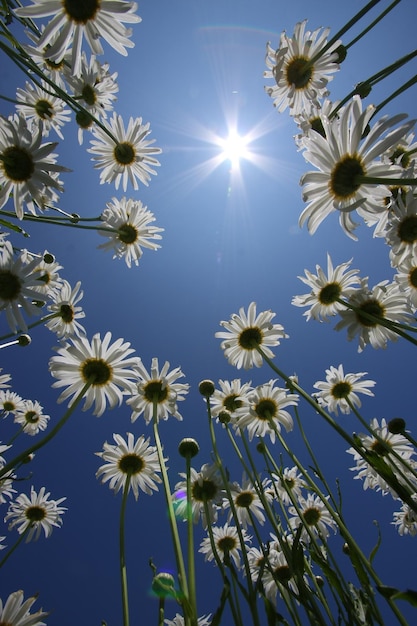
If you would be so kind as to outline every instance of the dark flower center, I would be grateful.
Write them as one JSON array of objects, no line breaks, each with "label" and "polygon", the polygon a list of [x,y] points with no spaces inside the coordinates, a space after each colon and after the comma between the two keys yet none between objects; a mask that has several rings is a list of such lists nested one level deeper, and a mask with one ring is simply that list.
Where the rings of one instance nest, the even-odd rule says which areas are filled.
[{"label": "dark flower center", "polygon": [[339,381],[341,382],[336,383],[331,390],[331,395],[336,399],[342,399],[342,398],[346,399],[349,395],[352,390],[350,383],[343,381]]},{"label": "dark flower center", "polygon": [[319,522],[321,515],[321,514],[320,510],[314,507],[305,510],[302,514],[305,523],[309,526],[315,526]]},{"label": "dark flower center", "polygon": [[163,402],[167,399],[168,395],[168,385],[163,386],[161,381],[155,380],[146,384],[144,391],[144,396],[147,401],[151,403],[155,400],[159,403]]},{"label": "dark flower center", "polygon": [[236,505],[242,508],[249,508],[253,502],[254,500],[254,494],[249,491],[245,492],[240,492],[236,498]]},{"label": "dark flower center", "polygon": [[25,514],[26,518],[32,523],[38,522],[43,520],[46,516],[46,513],[44,508],[40,506],[31,506],[26,509]]},{"label": "dark flower center", "polygon": [[3,404],[3,410],[6,411],[13,411],[16,407],[14,403],[10,401],[5,401]]},{"label": "dark flower center", "polygon": [[35,110],[37,114],[40,118],[44,120],[46,119],[50,120],[54,115],[54,111],[53,107],[49,101],[45,100],[38,100],[35,105]]},{"label": "dark flower center", "polygon": [[97,99],[96,94],[94,90],[91,86],[90,84],[85,84],[82,90],[81,95],[84,100],[88,105],[93,106],[96,102]]},{"label": "dark flower center", "polygon": [[328,305],[336,302],[339,297],[341,293],[341,288],[338,282],[334,282],[328,284],[319,291],[318,299],[321,304]]},{"label": "dark flower center", "polygon": [[224,553],[225,553],[229,552],[235,548],[236,548],[236,542],[235,538],[229,536],[225,536],[218,540],[218,546],[220,550]]},{"label": "dark flower center", "polygon": [[410,157],[407,151],[402,146],[398,146],[393,152],[390,157],[390,160],[392,164],[399,163],[404,169],[408,167],[410,163]]},{"label": "dark flower center", "polygon": [[18,276],[17,276],[8,270],[0,270],[0,299],[4,301],[12,301],[17,299],[20,294],[21,290],[21,282]]},{"label": "dark flower center", "polygon": [[70,323],[73,321],[74,317],[73,309],[70,305],[66,304],[62,304],[60,308],[60,316],[62,320],[66,323]]},{"label": "dark flower center", "polygon": [[143,469],[145,465],[143,459],[135,454],[125,454],[118,462],[118,466],[121,471],[125,474],[131,475],[140,473]]},{"label": "dark flower center", "polygon": [[31,154],[24,149],[16,146],[12,146],[5,149],[1,156],[0,164],[2,162],[4,171],[7,177],[11,180],[17,182],[22,182],[30,179],[35,169],[34,163]]},{"label": "dark flower center", "polygon": [[136,152],[134,148],[130,143],[126,142],[122,142],[117,144],[114,149],[114,156],[117,162],[122,165],[128,165],[132,164],[135,160]]},{"label": "dark flower center", "polygon": [[123,243],[128,244],[132,244],[137,241],[138,237],[138,232],[136,228],[130,224],[126,223],[119,227],[118,232],[118,237]]},{"label": "dark flower center", "polygon": [[357,181],[357,177],[365,175],[366,172],[359,157],[355,155],[345,155],[335,166],[332,171],[329,183],[330,192],[337,198],[342,200],[351,198],[363,183]]},{"label": "dark flower center", "polygon": [[38,414],[34,411],[27,411],[25,414],[25,419],[27,423],[31,423],[33,424],[38,422],[39,420],[40,419]]},{"label": "dark flower center", "polygon": [[322,121],[320,117],[315,118],[311,119],[310,120],[311,129],[319,133],[322,137],[326,136],[324,128]]},{"label": "dark flower center", "polygon": [[76,121],[79,126],[84,129],[89,128],[93,123],[93,119],[90,114],[84,111],[78,111],[76,114]]},{"label": "dark flower center", "polygon": [[274,570],[274,579],[281,583],[286,583],[290,580],[291,576],[291,571],[288,565],[283,565],[276,567]]},{"label": "dark flower center", "polygon": [[313,70],[312,66],[308,66],[309,60],[304,57],[300,56],[292,59],[288,64],[286,70],[286,78],[287,82],[290,86],[294,85],[296,89],[303,89],[307,86],[311,79],[313,74]]},{"label": "dark flower center", "polygon": [[263,336],[261,330],[257,327],[249,327],[244,330],[240,333],[238,341],[241,348],[248,350],[252,350],[258,345],[262,345]]},{"label": "dark flower center", "polygon": [[102,359],[91,358],[83,362],[81,366],[81,370],[82,376],[85,382],[91,381],[94,386],[107,384],[111,380],[112,376],[112,368]]},{"label": "dark flower center", "polygon": [[409,273],[408,278],[410,284],[413,288],[417,288],[417,267],[415,267],[411,269]]},{"label": "dark flower center", "polygon": [[380,456],[384,456],[388,455],[391,449],[389,444],[387,443],[389,442],[382,442],[375,440],[372,444],[371,448],[376,454]]},{"label": "dark flower center", "polygon": [[362,304],[359,308],[360,309],[356,312],[356,316],[359,323],[366,327],[372,327],[376,326],[378,322],[370,320],[369,318],[362,314],[363,313],[377,317],[384,318],[384,309],[378,301],[374,299],[370,299]]},{"label": "dark flower center", "polygon": [[94,19],[98,10],[100,9],[101,0],[64,0],[63,5],[64,5],[64,9],[69,18],[75,22],[81,24],[86,24],[90,20]]},{"label": "dark flower center", "polygon": [[264,398],[257,403],[255,407],[255,411],[259,419],[268,421],[276,415],[278,408],[276,403],[273,399]]},{"label": "dark flower center", "polygon": [[203,502],[212,500],[216,496],[218,489],[216,483],[211,480],[204,480],[201,482],[195,481],[192,486],[192,497],[197,501]]},{"label": "dark flower center", "polygon": [[238,394],[232,394],[223,399],[223,405],[228,411],[233,412],[235,411],[243,405],[243,403],[239,398]]},{"label": "dark flower center", "polygon": [[410,244],[414,243],[417,239],[417,216],[409,216],[403,219],[399,225],[397,230],[400,240],[404,243]]}]

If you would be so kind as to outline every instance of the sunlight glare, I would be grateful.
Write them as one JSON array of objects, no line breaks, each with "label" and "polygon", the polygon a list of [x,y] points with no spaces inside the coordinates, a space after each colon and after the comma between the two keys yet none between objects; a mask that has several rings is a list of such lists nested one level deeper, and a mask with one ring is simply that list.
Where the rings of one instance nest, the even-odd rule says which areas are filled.
[{"label": "sunlight glare", "polygon": [[222,156],[223,160],[230,160],[232,168],[238,166],[240,159],[247,158],[248,154],[247,146],[248,142],[245,137],[241,137],[236,131],[230,131],[228,137],[220,141],[220,146],[222,150]]}]

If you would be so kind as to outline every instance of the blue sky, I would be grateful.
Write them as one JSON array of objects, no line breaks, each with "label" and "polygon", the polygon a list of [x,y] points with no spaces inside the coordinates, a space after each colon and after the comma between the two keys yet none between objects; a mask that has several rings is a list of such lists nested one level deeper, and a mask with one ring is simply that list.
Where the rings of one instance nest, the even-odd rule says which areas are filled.
[{"label": "blue sky", "polygon": [[[238,371],[227,363],[214,336],[220,321],[255,300],[259,310],[272,309],[290,337],[276,349],[276,363],[288,374],[296,373],[303,387],[311,392],[315,381],[324,379],[326,367],[343,363],[346,372],[366,372],[376,382],[375,397],[362,401],[366,419],[403,416],[411,428],[415,417],[415,370],[412,345],[399,342],[377,352],[370,347],[358,355],[356,342],[348,343],[345,332],[335,333],[333,324],[306,323],[301,310],[291,305],[292,296],[307,291],[296,277],[325,264],[328,251],[336,265],[349,260],[373,284],[392,277],[387,246],[363,225],[358,230],[359,242],[350,241],[341,230],[335,214],[323,223],[314,237],[297,225],[303,206],[299,178],[309,168],[293,142],[296,126],[286,113],[278,114],[264,90],[265,48],[268,39],[277,47],[281,30],[291,33],[296,22],[308,17],[310,29],[329,25],[335,33],[363,3],[297,0],[285,3],[268,0],[223,0],[219,2],[154,0],[141,2],[138,12],[143,22],[134,26],[135,47],[124,60],[106,47],[104,58],[118,74],[119,96],[116,109],[124,118],[142,116],[163,152],[157,177],[134,193],[130,188],[126,194],[142,201],[156,216],[156,225],[165,228],[160,251],[146,251],[138,267],[130,269],[96,247],[103,241],[95,232],[30,225],[31,239],[13,239],[14,244],[35,251],[51,250],[64,268],[62,275],[72,284],[81,279],[84,294],[85,326],[89,336],[107,331],[130,342],[148,367],[153,356],[181,367],[192,390],[180,409],[185,420],[162,423],[161,430],[173,485],[183,468],[177,453],[178,442],[185,436],[195,437],[202,447],[195,466],[209,462],[211,449],[204,406],[197,388],[199,380],[240,378],[258,385],[274,377],[267,367],[246,372]],[[1,574],[1,598],[20,587],[28,595],[39,592],[39,605],[51,612],[48,625],[97,624],[104,618],[110,626],[121,624],[118,570],[118,518],[121,499],[94,478],[100,460],[94,455],[115,432],[152,433],[141,419],[131,426],[129,407],[123,406],[99,418],[77,411],[51,446],[37,455],[23,488],[46,486],[52,497],[67,497],[63,528],[54,532],[51,538],[22,546]],[[308,437],[331,481],[340,478],[346,516],[365,553],[369,553],[378,538],[374,519],[380,522],[383,542],[374,564],[385,584],[415,587],[414,562],[415,538],[400,538],[391,523],[395,502],[374,492],[365,492],[348,469],[352,463],[345,446],[307,406],[300,410]],[[146,594],[152,577],[147,563],[151,556],[159,569],[172,568],[174,563],[162,493],[128,502],[129,576],[133,623],[156,623],[157,602]],[[403,0],[390,17],[353,48],[330,86],[332,100],[344,97],[357,83],[413,49],[417,11],[414,1]],[[38,327],[25,351],[14,349],[1,351],[1,367],[13,376],[13,389],[23,397],[39,401],[54,421],[64,413],[47,368],[56,340],[48,330]],[[100,185],[85,144],[79,147],[74,122],[64,128],[65,141],[58,144],[59,162],[74,171],[62,176],[65,186],[60,208],[86,216],[99,215],[112,197],[119,195],[111,185]],[[241,161],[238,171],[226,159],[210,172],[210,160],[219,155],[219,148],[208,140],[211,136],[225,137],[234,124],[240,134],[255,137],[248,147],[254,158]],[[217,571],[201,559],[198,566],[199,614],[207,614],[218,605],[206,588],[221,585]],[[25,77],[4,58],[0,66],[1,94],[14,98],[16,86],[23,86]],[[416,94],[415,87],[383,110],[386,115],[404,111],[413,117]],[[376,104],[413,73],[408,67],[367,99]],[[349,432],[362,430],[353,416],[338,417]],[[296,428],[287,438],[295,450],[302,449]],[[232,459],[228,468],[237,481],[242,472]],[[0,113],[9,115],[12,105],[1,101]],[[3,442],[9,436],[5,420]]]}]

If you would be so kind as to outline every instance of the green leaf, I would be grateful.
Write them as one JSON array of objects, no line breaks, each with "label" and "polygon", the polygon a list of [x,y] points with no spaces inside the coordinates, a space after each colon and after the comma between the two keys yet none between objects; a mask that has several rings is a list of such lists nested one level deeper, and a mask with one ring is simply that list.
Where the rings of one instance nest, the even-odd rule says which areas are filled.
[{"label": "green leaf", "polygon": [[19,226],[16,224],[9,222],[8,221],[1,218],[0,219],[0,225],[12,231],[17,232],[21,234],[25,237],[29,237],[30,235]]},{"label": "green leaf", "polygon": [[378,532],[378,539],[376,544],[370,554],[369,559],[370,563],[372,564],[374,558],[381,544],[381,540],[382,540],[380,529],[377,520],[374,520],[374,524],[377,526]]}]

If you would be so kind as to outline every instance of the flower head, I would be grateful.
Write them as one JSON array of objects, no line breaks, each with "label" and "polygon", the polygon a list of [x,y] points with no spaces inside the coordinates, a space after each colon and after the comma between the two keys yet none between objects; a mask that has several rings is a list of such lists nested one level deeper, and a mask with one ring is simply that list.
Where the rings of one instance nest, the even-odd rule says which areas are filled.
[{"label": "flower head", "polygon": [[149,438],[145,440],[145,436],[141,436],[135,441],[133,433],[127,433],[126,441],[121,435],[112,434],[116,445],[105,442],[103,446],[103,452],[95,453],[107,462],[101,466],[95,474],[98,479],[101,475],[103,484],[109,480],[109,486],[116,494],[124,487],[129,477],[129,489],[132,489],[135,499],[139,498],[139,489],[150,495],[155,490],[159,490],[156,483],[160,483],[161,479],[157,473],[160,469],[156,447],[149,445]]},{"label": "flower head", "polygon": [[288,508],[288,512],[295,517],[289,518],[289,522],[292,529],[297,530],[301,523],[303,527],[301,535],[302,539],[308,542],[310,541],[310,535],[307,529],[315,534],[319,534],[323,538],[329,537],[329,528],[333,529],[336,533],[337,526],[335,521],[326,507],[320,496],[309,493],[306,498],[300,497],[298,501],[299,514],[294,506]]},{"label": "flower head", "polygon": [[218,417],[222,411],[229,411],[232,419],[236,416],[236,411],[244,406],[248,406],[249,402],[249,395],[252,390],[251,383],[244,383],[242,384],[240,379],[235,379],[231,381],[219,380],[220,389],[216,389],[210,399],[211,411],[212,417]]},{"label": "flower head", "polygon": [[50,295],[52,301],[47,307],[50,312],[56,315],[46,323],[46,327],[53,332],[60,338],[65,338],[69,336],[75,335],[79,337],[85,335],[84,327],[76,320],[86,317],[82,307],[76,306],[83,296],[83,291],[80,290],[81,282],[77,282],[73,289],[65,279],[59,289]]},{"label": "flower head", "polygon": [[14,419],[15,423],[20,424],[24,433],[33,436],[46,429],[50,416],[43,413],[43,408],[38,401],[25,400],[22,407],[16,410]]},{"label": "flower head", "polygon": [[[411,536],[417,536],[417,514],[410,506],[405,503],[403,503],[399,512],[394,512],[392,524],[397,528],[398,532],[401,536],[409,534]],[[414,502],[416,499],[416,495],[413,498]]]},{"label": "flower head", "polygon": [[146,422],[150,423],[153,418],[154,403],[156,403],[157,413],[157,420],[167,420],[171,414],[179,420],[183,419],[177,408],[177,401],[182,401],[189,388],[189,384],[179,383],[175,382],[184,375],[179,367],[169,371],[170,363],[166,361],[160,372],[158,358],[153,358],[150,375],[140,360],[137,366],[136,371],[137,380],[136,391],[126,402],[133,410],[131,417],[133,423],[139,416],[143,414]]},{"label": "flower head", "polygon": [[19,590],[10,594],[4,604],[0,598],[0,623],[3,624],[13,626],[46,626],[45,622],[41,621],[42,618],[49,615],[41,609],[35,613],[30,613],[30,609],[37,599],[36,596],[30,597],[24,601],[24,596],[23,591]]},{"label": "flower head", "polygon": [[109,45],[122,55],[127,56],[126,48],[135,46],[129,38],[132,31],[124,26],[122,22],[133,23],[141,22],[141,18],[135,14],[137,3],[120,0],[92,0],[88,2],[61,2],[61,0],[37,0],[31,6],[15,8],[15,12],[18,16],[30,18],[38,18],[53,16],[43,31],[38,43],[39,48],[44,48],[48,46],[48,58],[55,62],[61,61],[68,49],[72,44],[72,73],[78,75],[81,69],[81,49],[84,36],[94,54],[102,54],[103,50],[100,40],[102,36]]},{"label": "flower head", "polygon": [[408,191],[404,199],[400,193],[390,208],[390,215],[387,222],[385,237],[387,243],[391,246],[390,255],[391,264],[396,267],[409,258],[417,256],[417,200],[412,191]]},{"label": "flower head", "polygon": [[249,407],[243,407],[237,410],[236,428],[242,430],[247,429],[249,440],[252,440],[254,436],[262,437],[268,434],[272,442],[275,442],[276,432],[280,432],[282,425],[288,433],[293,427],[293,421],[291,416],[285,407],[296,405],[299,397],[295,394],[288,393],[286,389],[275,387],[276,380],[271,380],[267,383],[256,387],[250,396],[249,401]]},{"label": "flower head", "polygon": [[[238,569],[240,568],[240,552],[242,548],[236,527],[227,523],[220,527],[213,526],[211,530],[216,551],[221,560],[226,561],[231,558]],[[199,552],[205,555],[205,561],[213,561],[215,557],[211,543],[210,537],[205,537],[200,545]],[[244,529],[241,530],[245,546],[243,549],[247,548],[251,538]]]},{"label": "flower head", "polygon": [[161,165],[153,155],[161,153],[161,148],[151,146],[155,140],[145,139],[150,133],[150,123],[142,124],[142,118],[130,118],[128,126],[126,130],[121,116],[114,113],[109,123],[103,122],[111,136],[115,138],[116,144],[101,127],[94,126],[92,130],[95,139],[91,141],[89,152],[95,155],[93,159],[96,163],[95,168],[102,169],[100,180],[101,184],[114,182],[117,190],[121,182],[124,191],[126,191],[129,179],[134,189],[138,189],[137,179],[143,184],[147,186],[152,175],[156,175],[156,171],[152,168]]},{"label": "flower head", "polygon": [[269,346],[279,345],[280,339],[287,338],[282,325],[278,324],[272,324],[271,320],[276,316],[271,310],[256,314],[256,302],[251,302],[246,313],[243,307],[239,309],[239,314],[233,314],[230,320],[219,322],[228,332],[216,332],[215,337],[222,339],[221,346],[228,361],[239,369],[241,368],[248,369],[254,366],[258,367],[262,366],[262,357],[256,349],[261,348],[265,355],[271,359],[274,355]]},{"label": "flower head", "polygon": [[37,540],[43,530],[46,538],[50,536],[54,527],[60,527],[62,524],[62,515],[67,509],[59,505],[67,498],[61,498],[57,500],[49,500],[50,492],[46,493],[44,486],[37,493],[32,486],[29,498],[26,494],[21,494],[16,497],[14,501],[10,503],[8,511],[5,517],[5,522],[9,522],[9,531],[16,527],[19,534],[27,532],[26,543],[32,539]]},{"label": "flower head", "polygon": [[[233,501],[234,508],[236,513],[237,520],[242,527],[246,529],[248,525],[252,525],[252,520],[255,518],[262,526],[266,518],[263,513],[264,507],[252,482],[244,475],[242,479],[242,485],[236,482],[232,483],[229,488]],[[233,518],[233,512],[228,497],[223,500],[223,508],[228,510],[228,522],[230,523]],[[265,489],[263,494],[266,494]]]},{"label": "flower head", "polygon": [[102,249],[114,251],[113,258],[124,258],[129,269],[133,264],[138,265],[143,252],[142,247],[155,250],[161,246],[154,242],[162,238],[160,234],[164,229],[151,225],[155,220],[154,215],[139,201],[123,197],[120,201],[115,198],[107,206],[101,217],[104,227],[114,231],[98,230],[99,234],[107,238],[107,242],[98,246]]},{"label": "flower head", "polygon": [[401,263],[397,267],[397,273],[394,278],[398,285],[400,290],[406,294],[410,307],[414,313],[417,309],[417,252],[409,256]]},{"label": "flower head", "polygon": [[298,278],[311,289],[310,293],[293,297],[292,305],[301,307],[310,306],[310,309],[304,313],[308,321],[312,318],[318,320],[327,320],[328,316],[333,316],[345,308],[338,300],[340,298],[347,298],[354,293],[360,284],[360,279],[358,275],[358,270],[348,270],[353,259],[333,268],[332,261],[329,253],[327,256],[327,276],[319,265],[316,265],[317,276],[305,269],[306,278],[299,276]]},{"label": "flower head", "polygon": [[10,414],[14,414],[25,406],[24,401],[18,394],[14,392],[9,389],[0,389],[0,411],[4,418],[5,417]]},{"label": "flower head", "polygon": [[289,107],[291,115],[296,115],[308,107],[310,103],[318,104],[318,98],[325,97],[328,93],[326,87],[328,82],[333,78],[332,74],[339,69],[337,62],[339,57],[336,50],[341,42],[337,41],[325,51],[329,29],[318,29],[312,32],[306,31],[307,19],[295,25],[293,37],[288,37],[285,32],[281,33],[279,48],[275,51],[268,42],[267,49],[266,63],[268,70],[263,74],[267,78],[273,78],[276,84],[272,87],[266,87],[266,91],[274,100],[274,104],[280,113]]},{"label": "flower head", "polygon": [[51,94],[49,84],[43,80],[40,86],[34,83],[26,82],[25,89],[17,88],[16,97],[19,103],[16,106],[17,111],[21,113],[27,121],[36,120],[42,122],[42,132],[44,136],[48,136],[52,128],[63,141],[64,138],[60,129],[65,123],[70,121],[70,112],[61,99]]},{"label": "flower head", "polygon": [[358,408],[362,405],[358,393],[370,396],[374,395],[370,390],[376,383],[371,380],[359,380],[367,374],[367,372],[345,374],[341,363],[338,368],[331,366],[326,371],[326,381],[319,381],[314,384],[315,388],[321,390],[314,394],[320,404],[333,413],[338,414],[338,407],[344,415],[351,413],[351,406]]},{"label": "flower head", "polygon": [[141,361],[136,357],[129,356],[134,352],[129,343],[120,338],[111,344],[111,333],[107,332],[102,340],[99,333],[93,336],[91,343],[84,337],[71,337],[63,347],[57,348],[58,356],[51,357],[49,367],[52,376],[58,380],[51,385],[58,388],[66,387],[59,397],[58,402],[62,402],[70,398],[70,406],[88,382],[89,386],[85,393],[85,402],[82,410],[87,410],[94,404],[94,415],[101,416],[108,405],[112,408],[121,403],[124,395],[132,392],[133,388],[132,379],[136,379],[136,373],[133,368]]},{"label": "flower head", "polygon": [[[191,492],[191,506],[193,523],[197,523],[201,515],[204,528],[206,528],[208,523],[212,524],[217,521],[218,511],[221,506],[223,498],[225,494],[220,474],[215,464],[204,464],[199,472],[192,467],[190,472]],[[187,519],[187,485],[186,480],[176,483],[173,498],[176,514],[183,519]],[[181,477],[186,478],[186,474],[180,473]]]}]

